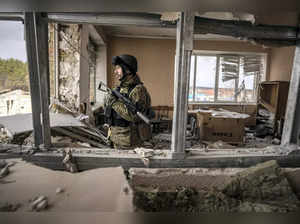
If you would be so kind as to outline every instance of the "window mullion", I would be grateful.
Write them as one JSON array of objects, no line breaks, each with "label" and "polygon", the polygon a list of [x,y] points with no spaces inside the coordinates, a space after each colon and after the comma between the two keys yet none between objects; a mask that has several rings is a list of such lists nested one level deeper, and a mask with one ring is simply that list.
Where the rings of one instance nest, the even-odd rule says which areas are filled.
[{"label": "window mullion", "polygon": [[194,73],[193,88],[193,102],[195,102],[195,96],[196,84],[196,80],[197,76],[196,78],[197,72],[197,55],[195,55],[194,64]]},{"label": "window mullion", "polygon": [[216,55],[217,58],[216,63],[216,68],[215,83],[215,87],[214,98],[214,102],[217,102],[218,96],[218,91],[219,79],[219,75],[220,67],[219,69],[220,63],[220,56]]},{"label": "window mullion", "polygon": [[238,87],[240,75],[240,70],[241,56],[239,56],[238,63],[238,75],[236,80],[235,78],[235,92],[234,90],[235,94],[234,98],[235,102],[237,102],[238,96],[237,92],[238,94],[238,89],[239,85]]}]

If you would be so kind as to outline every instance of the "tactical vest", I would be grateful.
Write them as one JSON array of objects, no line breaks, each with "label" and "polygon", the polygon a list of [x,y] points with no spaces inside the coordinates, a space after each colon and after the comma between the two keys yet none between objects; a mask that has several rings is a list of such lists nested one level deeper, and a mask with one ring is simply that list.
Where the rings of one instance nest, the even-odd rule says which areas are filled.
[{"label": "tactical vest", "polygon": [[[113,110],[112,111],[112,126],[127,127],[129,127],[132,122],[128,121],[121,117],[118,113]],[[134,88],[138,85],[143,84],[141,81],[140,83],[136,83],[133,85],[129,86],[128,92],[127,94],[123,93],[120,93],[124,96],[129,99],[130,94]],[[119,89],[118,90],[119,92]]]}]

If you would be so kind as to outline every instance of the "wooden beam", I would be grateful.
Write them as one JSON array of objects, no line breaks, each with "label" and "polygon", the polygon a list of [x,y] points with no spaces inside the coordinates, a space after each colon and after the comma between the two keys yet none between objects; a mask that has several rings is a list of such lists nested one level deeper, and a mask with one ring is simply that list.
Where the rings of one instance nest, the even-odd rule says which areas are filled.
[{"label": "wooden beam", "polygon": [[30,86],[31,100],[33,121],[34,133],[34,145],[38,148],[43,141],[42,132],[42,128],[40,116],[41,116],[41,111],[40,88],[39,81],[38,72],[39,74],[37,63],[37,57],[36,40],[34,18],[34,13],[30,12],[25,12],[24,16],[25,22],[25,34],[26,46],[28,66],[29,74]]},{"label": "wooden beam", "polygon": [[285,146],[292,146],[292,149],[298,147],[300,130],[300,41],[295,48],[295,53],[292,72],[292,75],[290,83],[289,92],[286,111],[285,117],[285,121],[283,131],[281,143],[283,149],[288,149],[290,148]]},{"label": "wooden beam", "polygon": [[50,148],[51,144],[50,118],[49,115],[49,97],[50,93],[49,84],[49,67],[48,44],[48,23],[45,16],[40,13],[34,13],[35,29],[36,40],[37,52],[37,64],[39,77],[40,91],[41,106],[42,118],[42,122],[43,142],[45,149]]},{"label": "wooden beam", "polygon": [[172,154],[175,158],[184,156],[185,143],[186,131],[187,113],[188,107],[188,95],[189,83],[188,83],[190,72],[190,64],[193,47],[193,41],[194,19],[194,12],[190,11],[186,11],[181,13],[180,18],[177,24],[176,61],[176,65],[174,83],[174,111],[173,115],[172,138]]}]

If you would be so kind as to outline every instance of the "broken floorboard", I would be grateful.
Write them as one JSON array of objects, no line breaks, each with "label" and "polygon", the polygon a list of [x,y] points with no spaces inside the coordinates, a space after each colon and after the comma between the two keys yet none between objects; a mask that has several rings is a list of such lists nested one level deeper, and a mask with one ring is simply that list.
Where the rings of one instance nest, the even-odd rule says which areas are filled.
[{"label": "broken floorboard", "polygon": [[[92,148],[86,149],[80,149],[76,148],[77,152],[72,153],[79,171],[90,170],[88,169],[98,168],[117,167],[121,166],[126,170],[132,167],[139,168],[191,168],[195,167],[208,168],[245,168],[270,160],[276,160],[281,167],[288,167],[293,168],[300,167],[300,154],[288,155],[271,154],[269,155],[251,154],[241,155],[243,154],[229,155],[214,155],[188,156],[184,159],[172,159],[170,154],[162,155],[156,155],[150,158],[147,163],[140,155],[136,154],[132,151],[127,152],[108,149],[98,149]],[[36,153],[32,155],[27,155],[23,156],[24,160],[40,166],[56,170],[65,170],[65,169],[62,163],[63,157],[62,151],[54,151],[50,152]]]}]

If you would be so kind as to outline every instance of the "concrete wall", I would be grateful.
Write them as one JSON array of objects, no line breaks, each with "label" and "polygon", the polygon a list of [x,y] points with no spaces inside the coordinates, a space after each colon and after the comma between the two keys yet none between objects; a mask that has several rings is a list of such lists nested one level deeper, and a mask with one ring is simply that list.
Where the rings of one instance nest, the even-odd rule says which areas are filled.
[{"label": "concrete wall", "polygon": [[88,25],[84,24],[83,26],[82,24],[81,35],[81,45],[80,50],[81,48],[80,54],[81,52],[80,59],[80,103],[85,103],[88,105],[90,101],[90,85],[89,66],[89,59],[88,48],[89,36],[89,32]]},{"label": "concrete wall", "polygon": [[[80,50],[81,44],[81,36],[80,34],[81,26],[77,25],[61,25],[59,35],[59,97],[60,101],[66,104],[70,108],[75,109],[79,108],[80,100],[79,101],[80,91],[79,87],[80,85],[80,56],[79,52],[74,49]],[[69,44],[72,43],[72,46]]]},{"label": "concrete wall", "polygon": [[293,64],[295,47],[293,46],[291,47],[272,48],[270,54],[270,71],[268,80],[273,81],[289,81],[291,77],[292,68]]},{"label": "concrete wall", "polygon": [[[105,82],[103,83],[107,84],[107,46],[105,45],[100,45],[102,46],[98,46],[98,49],[96,63],[96,88],[98,88],[100,82]],[[104,105],[105,94],[100,91],[96,90],[96,103],[95,107],[97,107],[101,105]]]},{"label": "concrete wall", "polygon": [[[295,47],[283,47],[279,48],[272,48],[270,52],[270,70],[269,77],[267,77],[267,80],[274,81],[278,80],[283,81],[288,81],[290,80],[294,54]],[[277,25],[297,26],[299,22],[298,21],[298,12],[274,12],[272,13],[267,13],[259,15],[256,19],[256,23],[260,24]]]},{"label": "concrete wall", "polygon": [[[152,99],[152,106],[161,105],[166,105],[173,106],[174,65],[176,42],[175,40],[165,39],[153,39],[131,38],[112,37],[108,44],[108,84],[112,86],[116,85],[118,80],[115,79],[112,75],[112,71],[111,60],[112,56],[123,54],[131,54],[136,56],[139,64],[138,73],[151,95]],[[194,42],[194,50],[234,51],[257,52],[269,53],[270,49],[265,49],[258,45],[253,45],[249,43],[243,42],[215,41],[206,41],[198,40]]]}]

